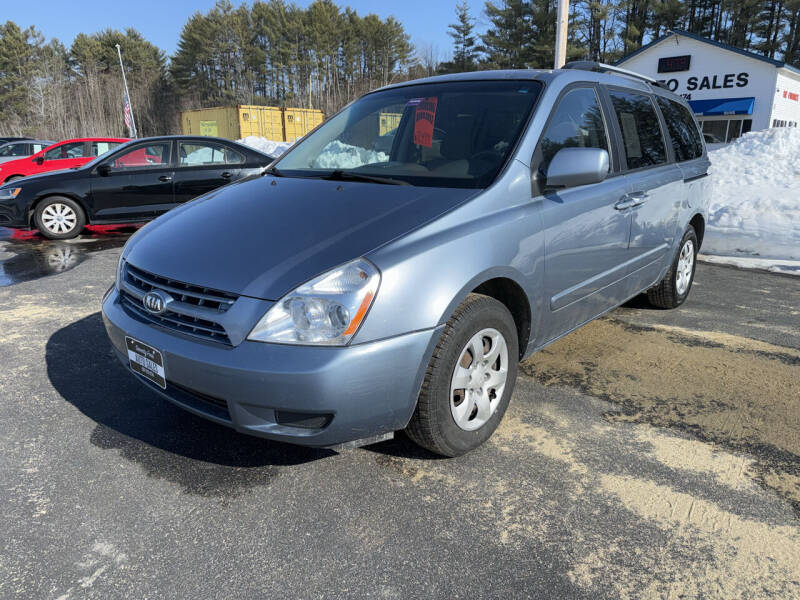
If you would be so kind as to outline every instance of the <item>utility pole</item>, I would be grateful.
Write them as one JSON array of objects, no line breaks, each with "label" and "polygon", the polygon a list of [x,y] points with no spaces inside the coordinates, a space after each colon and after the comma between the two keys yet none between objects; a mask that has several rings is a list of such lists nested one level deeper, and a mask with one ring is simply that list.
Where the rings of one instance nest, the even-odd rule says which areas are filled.
[{"label": "utility pole", "polygon": [[558,0],[557,12],[556,35],[555,60],[554,68],[559,69],[563,67],[566,61],[567,30],[568,26],[569,0]]},{"label": "utility pole", "polygon": [[133,113],[126,77],[121,55],[121,49],[119,44],[116,44],[121,70],[125,92],[126,107],[125,105],[124,110],[130,114],[130,121],[129,130],[132,138],[137,138],[137,130]]}]

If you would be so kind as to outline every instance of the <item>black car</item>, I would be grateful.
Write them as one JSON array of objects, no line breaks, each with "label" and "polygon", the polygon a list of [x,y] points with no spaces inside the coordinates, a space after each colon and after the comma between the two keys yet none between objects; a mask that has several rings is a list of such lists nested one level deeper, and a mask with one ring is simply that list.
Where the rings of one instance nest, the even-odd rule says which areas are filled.
[{"label": "black car", "polygon": [[130,141],[78,168],[35,175],[3,185],[0,189],[0,226],[16,228],[36,227],[46,238],[65,239],[76,237],[86,224],[104,224],[147,221],[178,205],[233,181],[261,173],[274,158],[252,148],[224,139],[196,136],[163,136]]}]

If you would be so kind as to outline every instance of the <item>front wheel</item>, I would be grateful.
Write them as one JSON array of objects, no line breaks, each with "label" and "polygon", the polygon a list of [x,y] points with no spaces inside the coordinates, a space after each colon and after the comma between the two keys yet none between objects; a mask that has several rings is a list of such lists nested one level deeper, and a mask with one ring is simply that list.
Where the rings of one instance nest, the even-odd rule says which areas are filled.
[{"label": "front wheel", "polygon": [[506,411],[516,380],[519,359],[517,332],[513,317],[504,305],[491,297],[471,293],[447,323],[430,361],[414,414],[406,430],[407,435],[418,444],[436,453],[447,456],[458,456],[478,447],[492,435]]},{"label": "front wheel", "polygon": [[7,183],[23,179],[24,176],[20,175],[14,175],[7,178],[4,183]]},{"label": "front wheel", "polygon": [[82,231],[85,225],[85,216],[81,207],[71,199],[62,197],[50,197],[42,201],[35,210],[34,219],[36,226],[42,235],[47,238],[60,240],[74,238]]},{"label": "front wheel", "polygon": [[668,309],[675,308],[681,305],[686,299],[692,286],[696,263],[696,257],[698,250],[698,241],[694,228],[690,225],[685,232],[680,244],[678,252],[670,268],[664,278],[647,292],[649,302],[656,307]]}]

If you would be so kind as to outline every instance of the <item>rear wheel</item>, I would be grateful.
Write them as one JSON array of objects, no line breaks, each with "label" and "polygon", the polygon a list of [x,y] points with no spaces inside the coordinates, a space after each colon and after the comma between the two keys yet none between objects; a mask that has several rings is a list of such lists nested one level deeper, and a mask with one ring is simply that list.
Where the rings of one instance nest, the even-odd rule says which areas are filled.
[{"label": "rear wheel", "polygon": [[83,211],[77,203],[68,198],[54,196],[43,200],[36,208],[34,218],[36,226],[43,236],[50,239],[70,239],[76,237],[83,229],[85,225],[85,216]]},{"label": "rear wheel", "polygon": [[506,411],[516,380],[519,353],[516,327],[512,315],[503,304],[487,296],[471,294],[458,308],[446,325],[429,364],[414,414],[406,430],[407,435],[418,444],[436,453],[448,456],[461,455],[479,446],[492,435]]},{"label": "rear wheel", "polygon": [[697,236],[693,227],[689,226],[683,236],[677,255],[665,277],[655,286],[647,291],[648,301],[656,307],[668,309],[675,308],[681,305],[687,298],[693,282],[698,248]]},{"label": "rear wheel", "polygon": [[12,182],[23,178],[23,176],[21,175],[15,175],[8,177],[5,181],[5,183]]}]

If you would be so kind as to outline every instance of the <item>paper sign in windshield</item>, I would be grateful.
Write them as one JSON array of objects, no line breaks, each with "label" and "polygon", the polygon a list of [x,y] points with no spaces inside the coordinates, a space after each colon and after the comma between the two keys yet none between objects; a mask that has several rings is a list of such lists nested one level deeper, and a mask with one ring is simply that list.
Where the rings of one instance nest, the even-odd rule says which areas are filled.
[{"label": "paper sign in windshield", "polygon": [[433,134],[436,111],[438,103],[438,97],[430,97],[422,99],[416,107],[414,121],[414,134],[413,143],[430,148],[433,142]]}]

